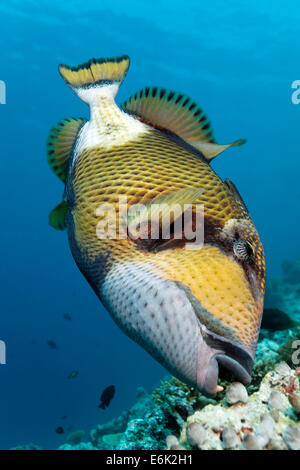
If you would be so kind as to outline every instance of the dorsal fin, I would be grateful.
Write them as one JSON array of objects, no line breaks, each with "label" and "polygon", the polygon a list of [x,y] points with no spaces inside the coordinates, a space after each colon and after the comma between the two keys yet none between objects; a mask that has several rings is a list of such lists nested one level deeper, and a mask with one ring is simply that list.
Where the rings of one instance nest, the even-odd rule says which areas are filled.
[{"label": "dorsal fin", "polygon": [[197,103],[189,97],[180,93],[156,87],[146,87],[133,95],[121,106],[122,110],[134,115],[143,121],[157,128],[168,130],[175,134],[189,144],[201,151],[207,160],[211,160],[217,155],[229,147],[243,144],[246,140],[239,140],[227,145],[219,145],[215,142],[211,125],[207,117]]},{"label": "dorsal fin", "polygon": [[177,92],[156,87],[146,87],[141,90],[130,97],[121,107],[124,111],[128,111],[157,127],[170,130],[187,142],[194,140],[206,142],[214,142],[212,127],[202,110],[192,99],[185,95]]},{"label": "dorsal fin", "polygon": [[79,131],[82,126],[86,121],[86,119],[80,118],[66,118],[66,119],[59,121],[56,125],[51,128],[47,142],[47,159],[50,167],[61,181],[65,183],[67,174],[69,158],[74,142]]}]

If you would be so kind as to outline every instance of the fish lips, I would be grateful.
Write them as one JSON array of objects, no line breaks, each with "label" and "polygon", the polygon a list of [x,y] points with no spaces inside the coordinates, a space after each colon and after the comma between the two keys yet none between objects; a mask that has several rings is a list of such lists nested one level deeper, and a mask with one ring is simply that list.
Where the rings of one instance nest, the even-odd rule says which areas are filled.
[{"label": "fish lips", "polygon": [[203,325],[199,324],[203,341],[199,341],[197,375],[196,387],[202,392],[207,395],[214,395],[217,390],[217,386],[219,375],[219,365],[231,373],[234,377],[245,385],[251,383],[251,373],[254,363],[254,359],[246,349],[237,343],[220,336],[206,329]]}]

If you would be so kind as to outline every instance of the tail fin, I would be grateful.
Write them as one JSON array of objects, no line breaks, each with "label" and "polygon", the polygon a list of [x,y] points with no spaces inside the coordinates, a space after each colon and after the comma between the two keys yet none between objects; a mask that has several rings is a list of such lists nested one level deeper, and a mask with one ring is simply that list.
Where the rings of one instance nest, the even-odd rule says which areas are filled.
[{"label": "tail fin", "polygon": [[114,98],[119,88],[125,77],[129,67],[130,61],[129,57],[126,55],[113,58],[108,58],[92,59],[87,62],[76,67],[70,67],[63,64],[59,65],[59,72],[64,80],[78,95],[85,102],[90,103],[94,100],[96,96],[106,95]]}]

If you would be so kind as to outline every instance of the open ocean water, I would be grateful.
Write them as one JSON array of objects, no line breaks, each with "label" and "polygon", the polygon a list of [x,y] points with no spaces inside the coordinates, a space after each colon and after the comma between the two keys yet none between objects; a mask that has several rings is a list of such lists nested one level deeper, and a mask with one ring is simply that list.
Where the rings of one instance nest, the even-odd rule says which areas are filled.
[{"label": "open ocean water", "polygon": [[[88,107],[70,91],[56,70],[59,63],[76,65],[94,57],[106,57],[129,54],[132,65],[116,99],[119,104],[135,91],[147,85],[161,86],[187,93],[200,104],[211,120],[217,142],[226,143],[244,137],[249,140],[245,146],[226,151],[213,162],[213,167],[222,178],[228,177],[236,184],[250,211],[264,245],[268,276],[280,276],[282,259],[299,256],[300,150],[299,145],[300,107],[292,103],[292,82],[300,78],[300,44],[299,39],[300,5],[296,0],[285,1],[195,0],[110,1],[106,0],[66,1],[9,0],[0,4],[0,80],[6,84],[6,104],[0,104],[1,233],[0,296],[0,339],[6,342],[6,365],[0,365],[0,449],[33,442],[45,449],[56,449],[65,439],[54,431],[61,425],[86,431],[117,416],[134,403],[138,385],[150,391],[168,372],[121,332],[104,309],[73,261],[65,233],[53,230],[48,224],[48,214],[59,201],[64,187],[47,166],[45,144],[50,127],[60,119],[69,116],[88,116]],[[110,383],[116,386],[116,395],[107,410],[98,409],[100,393]],[[79,375],[71,380],[66,377],[75,369]],[[57,349],[49,347],[47,341],[55,341]],[[62,317],[66,312],[72,317],[71,321]]]}]

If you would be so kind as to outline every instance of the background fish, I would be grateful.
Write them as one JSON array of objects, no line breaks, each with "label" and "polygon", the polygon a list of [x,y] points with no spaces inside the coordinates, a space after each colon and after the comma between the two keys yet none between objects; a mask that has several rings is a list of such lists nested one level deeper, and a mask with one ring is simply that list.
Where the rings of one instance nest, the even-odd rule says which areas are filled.
[{"label": "background fish", "polygon": [[70,379],[76,378],[78,376],[79,372],[77,370],[73,370],[68,376],[67,378]]},{"label": "background fish", "polygon": [[[238,379],[245,383],[249,382],[253,364],[263,305],[265,278],[264,252],[259,237],[245,205],[233,183],[228,180],[223,182],[210,167],[209,161],[230,146],[243,144],[242,140],[226,145],[218,145],[214,140],[211,127],[201,108],[186,95],[158,88],[145,88],[126,101],[120,110],[113,100],[128,70],[130,58],[123,56],[110,59],[94,59],[77,67],[59,66],[60,74],[81,99],[90,105],[91,120],[68,118],[58,123],[50,132],[48,143],[48,160],[51,168],[65,184],[64,200],[50,213],[50,224],[57,229],[67,228],[71,250],[77,265],[114,319],[124,332],[147,350],[175,376],[207,393],[216,393],[220,365],[231,370]],[[155,203],[204,204],[204,246],[199,250],[186,250],[186,240],[173,240],[171,245],[158,237],[149,243],[130,237],[130,231],[125,238],[99,238],[97,232],[101,216],[98,207],[110,203],[119,217],[119,196],[127,196],[129,207],[140,202],[150,208]]]},{"label": "background fish", "polygon": [[113,385],[109,385],[111,386],[106,387],[103,391],[100,398],[100,403],[98,407],[103,409],[103,410],[107,407],[108,407],[115,394],[115,386]]},{"label": "background fish", "polygon": [[48,340],[47,342],[48,346],[52,349],[57,349],[57,345],[55,341],[51,340]]}]

